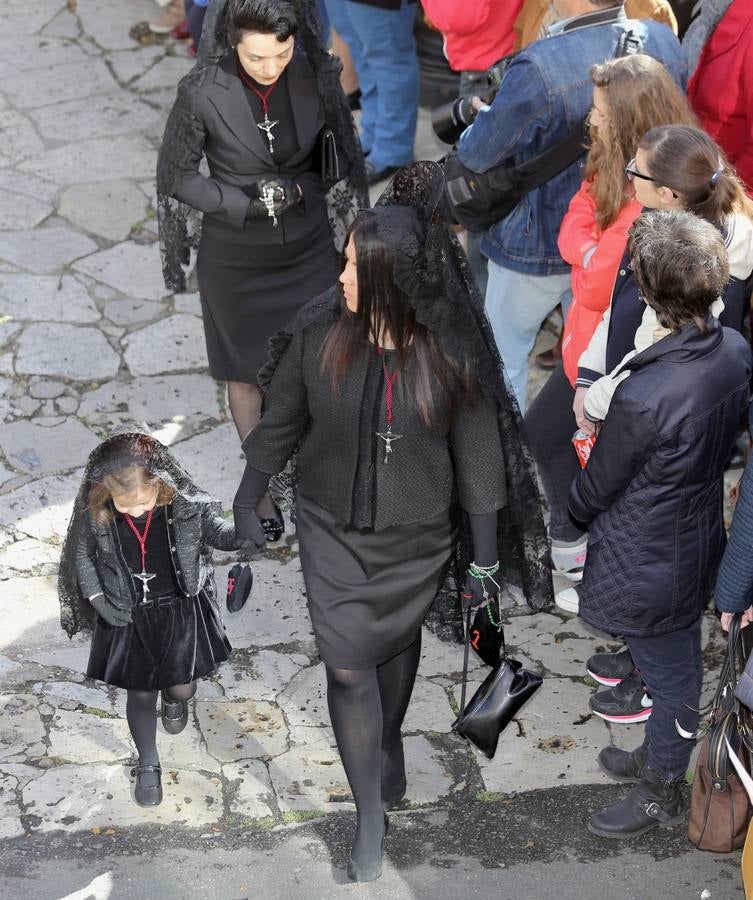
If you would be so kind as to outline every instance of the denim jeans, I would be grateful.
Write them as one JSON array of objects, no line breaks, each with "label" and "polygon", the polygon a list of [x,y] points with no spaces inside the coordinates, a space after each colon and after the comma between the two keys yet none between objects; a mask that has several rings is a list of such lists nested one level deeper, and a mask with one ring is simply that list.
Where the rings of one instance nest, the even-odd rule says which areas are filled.
[{"label": "denim jeans", "polygon": [[683,629],[653,637],[626,637],[627,646],[653,701],[652,713],[646,724],[646,735],[649,740],[648,765],[669,781],[685,775],[695,743],[680,736],[675,728],[675,719],[686,731],[693,732],[697,729],[703,674],[701,639],[701,616],[693,624]]},{"label": "denim jeans", "polygon": [[562,296],[570,287],[570,274],[560,274],[542,276],[530,275],[499,266],[490,259],[488,263],[488,282],[485,305],[497,345],[522,412],[525,410],[528,378],[528,358],[542,323],[561,301]]},{"label": "denim jeans", "polygon": [[403,0],[399,10],[387,10],[345,0],[326,0],[326,7],[332,25],[349,47],[359,80],[362,113],[360,135],[363,148],[376,169],[403,165],[412,161],[413,157],[419,98],[419,70],[413,31],[417,3]]}]

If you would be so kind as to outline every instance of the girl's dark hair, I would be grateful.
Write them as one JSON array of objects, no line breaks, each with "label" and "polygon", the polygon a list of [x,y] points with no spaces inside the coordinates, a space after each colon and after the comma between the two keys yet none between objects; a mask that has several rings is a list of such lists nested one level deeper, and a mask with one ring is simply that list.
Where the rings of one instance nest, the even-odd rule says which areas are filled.
[{"label": "girl's dark hair", "polygon": [[713,224],[689,212],[682,210],[652,210],[641,215],[630,228],[628,246],[637,286],[645,302],[654,309],[661,325],[672,330],[678,330],[684,325],[694,321],[701,331],[706,331],[705,319],[713,302],[722,294],[729,277],[728,257],[721,234]]},{"label": "girl's dark hair", "polygon": [[[411,403],[424,427],[437,429],[451,416],[457,402],[475,403],[480,390],[469,360],[451,360],[442,350],[438,337],[418,322],[408,295],[394,283],[394,252],[385,243],[378,231],[379,209],[360,212],[347,232],[342,257],[342,270],[346,263],[345,249],[352,237],[355,246],[358,289],[358,312],[352,314],[347,308],[340,283],[336,287],[341,303],[341,314],[329,332],[321,349],[320,370],[337,390],[358,352],[369,343],[378,347],[381,336],[387,334],[396,351],[396,361],[401,374],[397,381],[398,401]],[[424,236],[414,212],[406,206],[404,213],[405,234],[391,235],[397,241],[422,247]],[[394,225],[396,207],[390,207],[390,217]]]},{"label": "girl's dark hair", "polygon": [[731,213],[740,212],[753,219],[753,203],[746,195],[742,184],[719,146],[703,130],[683,125],[664,125],[650,129],[637,146],[645,152],[648,172],[658,185],[668,187],[679,196],[685,208],[712,223],[719,224]]},{"label": "girl's dark hair", "polygon": [[288,0],[229,0],[227,7],[227,23],[228,35],[231,45],[236,46],[242,39],[245,32],[254,32],[275,35],[280,42],[284,42],[297,33],[300,23],[300,19],[295,3]]}]

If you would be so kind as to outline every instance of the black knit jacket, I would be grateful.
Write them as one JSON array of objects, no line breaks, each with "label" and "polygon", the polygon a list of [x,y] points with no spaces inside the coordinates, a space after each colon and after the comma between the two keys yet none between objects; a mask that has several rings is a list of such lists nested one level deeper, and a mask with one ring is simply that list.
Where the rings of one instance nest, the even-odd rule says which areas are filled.
[{"label": "black knit jacket", "polygon": [[[364,346],[336,391],[320,372],[320,350],[332,322],[315,321],[293,335],[266,391],[262,421],[242,444],[250,467],[269,474],[279,472],[300,442],[297,459],[300,478],[298,489],[346,524],[353,524],[355,482],[360,453],[359,440],[366,375],[373,348]],[[377,448],[372,518],[375,530],[425,520],[449,508],[456,497],[464,511],[473,514],[491,513],[507,505],[506,479],[496,409],[483,398],[474,406],[460,406],[440,430],[430,430],[422,425],[413,406],[395,391],[393,431],[403,436],[394,443],[389,463],[383,463],[383,444],[374,431],[367,434]],[[378,391],[379,413],[374,417],[382,429],[386,420],[385,391]]]}]

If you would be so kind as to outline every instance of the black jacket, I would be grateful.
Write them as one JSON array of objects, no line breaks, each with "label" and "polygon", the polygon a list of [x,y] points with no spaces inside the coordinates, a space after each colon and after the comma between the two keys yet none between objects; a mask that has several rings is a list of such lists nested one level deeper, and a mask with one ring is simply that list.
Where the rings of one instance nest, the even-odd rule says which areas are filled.
[{"label": "black jacket", "polygon": [[625,364],[633,374],[618,386],[608,414],[585,469],[571,486],[570,510],[575,519],[589,526],[589,549],[580,593],[580,615],[589,623],[614,635],[653,636],[683,628],[695,621],[709,599],[725,540],[723,517],[723,472],[747,402],[752,353],[744,339],[709,316],[705,334],[693,323],[654,344]]},{"label": "black jacket", "polygon": [[[332,321],[315,321],[294,333],[279,362],[265,395],[262,422],[244,439],[243,448],[250,467],[269,474],[280,472],[300,441],[297,463],[300,478],[298,490],[331,512],[343,524],[352,524],[354,492],[360,449],[360,423],[368,364],[366,347],[354,360],[337,391],[333,389],[328,378],[320,374],[320,351]],[[396,388],[395,432],[402,434],[388,465],[381,462],[381,452],[374,468],[374,529],[378,530],[430,518],[449,508],[456,496],[466,513],[482,515],[505,507],[507,498],[507,484],[496,407],[482,398],[475,407],[462,406],[440,431],[428,431],[408,402],[400,404]],[[383,446],[375,434],[386,422],[385,393],[383,388],[367,439],[383,452]]]},{"label": "black jacket", "polygon": [[[209,547],[227,550],[233,550],[236,544],[233,526],[218,515],[209,502],[193,502],[177,496],[167,508],[166,523],[173,567],[178,584],[185,596],[193,596],[205,589],[214,598],[213,569]],[[138,599],[128,567],[123,556],[114,522],[105,523],[93,520],[87,511],[81,522],[81,531],[76,540],[75,569],[81,593],[86,598],[102,592],[118,606],[135,605]]]},{"label": "black jacket", "polygon": [[[204,213],[204,227],[225,226],[231,240],[233,231],[243,234],[242,241],[257,244],[281,244],[304,237],[327,216],[325,200],[326,187],[316,168],[315,157],[325,117],[314,74],[305,57],[296,52],[286,70],[288,88],[300,151],[282,166],[277,166],[250,112],[244,89],[236,73],[236,58],[234,49],[208,71],[196,96],[191,101],[192,128],[185,130],[194,135],[188,162],[180,174],[175,195],[177,199]],[[244,221],[250,196],[242,190],[265,176],[273,177],[278,175],[295,179],[303,189],[304,201],[282,216],[277,227],[266,217]],[[206,156],[210,174],[209,178],[198,171],[202,155]],[[182,109],[180,94],[181,85],[176,109]],[[171,148],[163,145],[163,153],[171,153]]]}]

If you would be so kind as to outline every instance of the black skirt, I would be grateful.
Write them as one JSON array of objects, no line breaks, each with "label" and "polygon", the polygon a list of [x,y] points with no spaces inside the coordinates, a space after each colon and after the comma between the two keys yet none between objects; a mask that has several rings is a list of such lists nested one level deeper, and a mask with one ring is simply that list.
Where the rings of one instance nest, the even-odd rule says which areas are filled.
[{"label": "black skirt", "polygon": [[445,578],[450,562],[455,535],[449,509],[428,520],[378,531],[357,529],[341,525],[327,510],[299,493],[297,497],[297,527],[301,562],[313,628],[322,660],[330,667],[360,669],[382,664],[409,646],[416,637],[427,611]]},{"label": "black skirt", "polygon": [[187,683],[210,674],[224,661],[228,659],[231,649],[218,610],[202,591],[198,596],[161,598],[148,605],[139,604],[133,609],[133,623],[122,627],[110,626],[97,615],[94,623],[87,676],[121,688],[152,691]]},{"label": "black skirt", "polygon": [[226,232],[215,228],[208,222],[203,226],[197,261],[197,272],[210,374],[216,379],[256,385],[258,371],[267,362],[267,342],[270,337],[290,324],[305,303],[335,284],[339,273],[338,259],[327,217],[319,228],[302,239],[279,245],[256,245],[228,241]]}]

